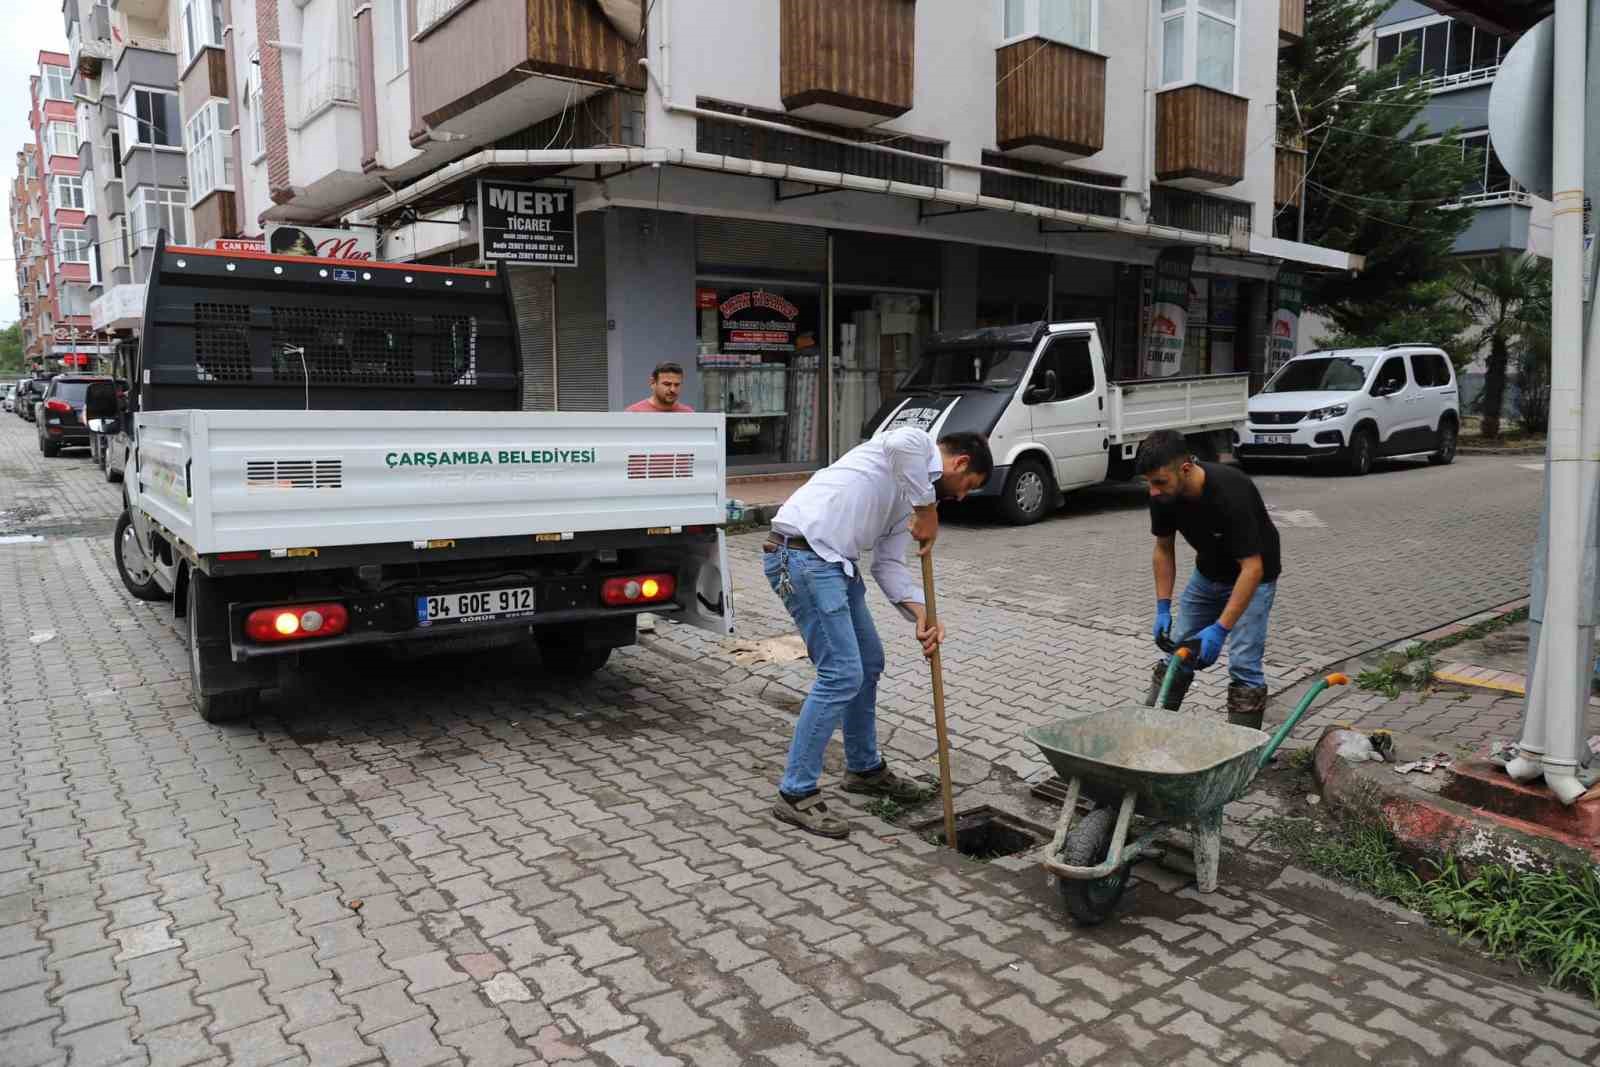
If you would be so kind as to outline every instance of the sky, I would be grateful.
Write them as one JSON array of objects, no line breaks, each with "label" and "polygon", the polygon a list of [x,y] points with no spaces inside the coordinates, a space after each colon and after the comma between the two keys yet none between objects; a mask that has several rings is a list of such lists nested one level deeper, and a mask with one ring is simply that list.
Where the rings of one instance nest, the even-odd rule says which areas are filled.
[{"label": "sky", "polygon": [[39,50],[68,51],[60,0],[0,0],[0,175],[4,180],[4,192],[0,194],[0,259],[6,268],[0,272],[0,327],[17,320],[19,309],[8,201],[11,184],[15,177],[15,152],[33,136],[29,123],[30,100],[28,78],[36,69]]}]

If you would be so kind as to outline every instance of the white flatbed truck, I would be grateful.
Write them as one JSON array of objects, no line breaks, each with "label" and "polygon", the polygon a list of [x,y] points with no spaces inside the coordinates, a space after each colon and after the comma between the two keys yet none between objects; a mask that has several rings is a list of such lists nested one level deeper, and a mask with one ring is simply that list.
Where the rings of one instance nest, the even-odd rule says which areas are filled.
[{"label": "white flatbed truck", "polygon": [[647,611],[722,633],[732,632],[732,603],[726,584],[723,416],[521,412],[517,337],[503,280],[497,272],[329,261],[171,247],[161,244],[148,288],[145,327],[125,400],[108,387],[91,393],[88,413],[113,448],[125,449],[125,502],[113,546],[122,582],[140,600],[172,600],[174,617],[187,631],[194,706],[208,722],[246,714],[261,690],[288,684],[309,656],[335,656],[356,646],[429,641],[491,631],[521,631],[534,639],[548,672],[580,676],[601,668],[613,648],[634,643],[637,614]]}]

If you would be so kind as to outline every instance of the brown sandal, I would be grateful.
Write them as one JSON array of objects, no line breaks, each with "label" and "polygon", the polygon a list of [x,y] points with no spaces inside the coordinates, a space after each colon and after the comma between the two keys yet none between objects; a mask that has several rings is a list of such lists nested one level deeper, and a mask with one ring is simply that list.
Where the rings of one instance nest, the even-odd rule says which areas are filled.
[{"label": "brown sandal", "polygon": [[773,809],[773,815],[779,820],[819,836],[836,839],[846,838],[850,832],[850,826],[845,820],[830,814],[820,792],[802,798],[791,800],[781,794]]}]

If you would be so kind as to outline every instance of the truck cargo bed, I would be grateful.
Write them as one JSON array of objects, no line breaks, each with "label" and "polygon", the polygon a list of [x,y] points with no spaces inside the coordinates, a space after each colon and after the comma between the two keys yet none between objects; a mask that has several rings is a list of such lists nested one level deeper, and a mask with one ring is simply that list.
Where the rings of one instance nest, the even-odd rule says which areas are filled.
[{"label": "truck cargo bed", "polygon": [[137,504],[198,554],[516,536],[573,535],[588,532],[720,524],[725,520],[723,416],[495,412],[178,410],[138,412]]},{"label": "truck cargo bed", "polygon": [[1133,443],[1158,430],[1175,430],[1188,434],[1229,428],[1245,420],[1248,412],[1249,373],[1117,382],[1110,386],[1107,419],[1112,443]]}]

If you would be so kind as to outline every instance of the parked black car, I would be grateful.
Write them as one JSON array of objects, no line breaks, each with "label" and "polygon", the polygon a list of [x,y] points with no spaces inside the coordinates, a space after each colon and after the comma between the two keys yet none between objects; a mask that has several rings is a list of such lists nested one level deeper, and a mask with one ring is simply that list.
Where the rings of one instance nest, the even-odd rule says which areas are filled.
[{"label": "parked black car", "polygon": [[49,382],[36,409],[39,447],[42,454],[48,457],[57,456],[63,447],[88,447],[91,443],[91,434],[83,417],[84,401],[91,382],[112,381],[110,377],[91,375],[58,375]]},{"label": "parked black car", "polygon": [[32,422],[35,418],[35,405],[42,399],[42,395],[49,383],[49,379],[27,378],[19,381],[17,394],[14,398],[15,412],[25,420]]}]

